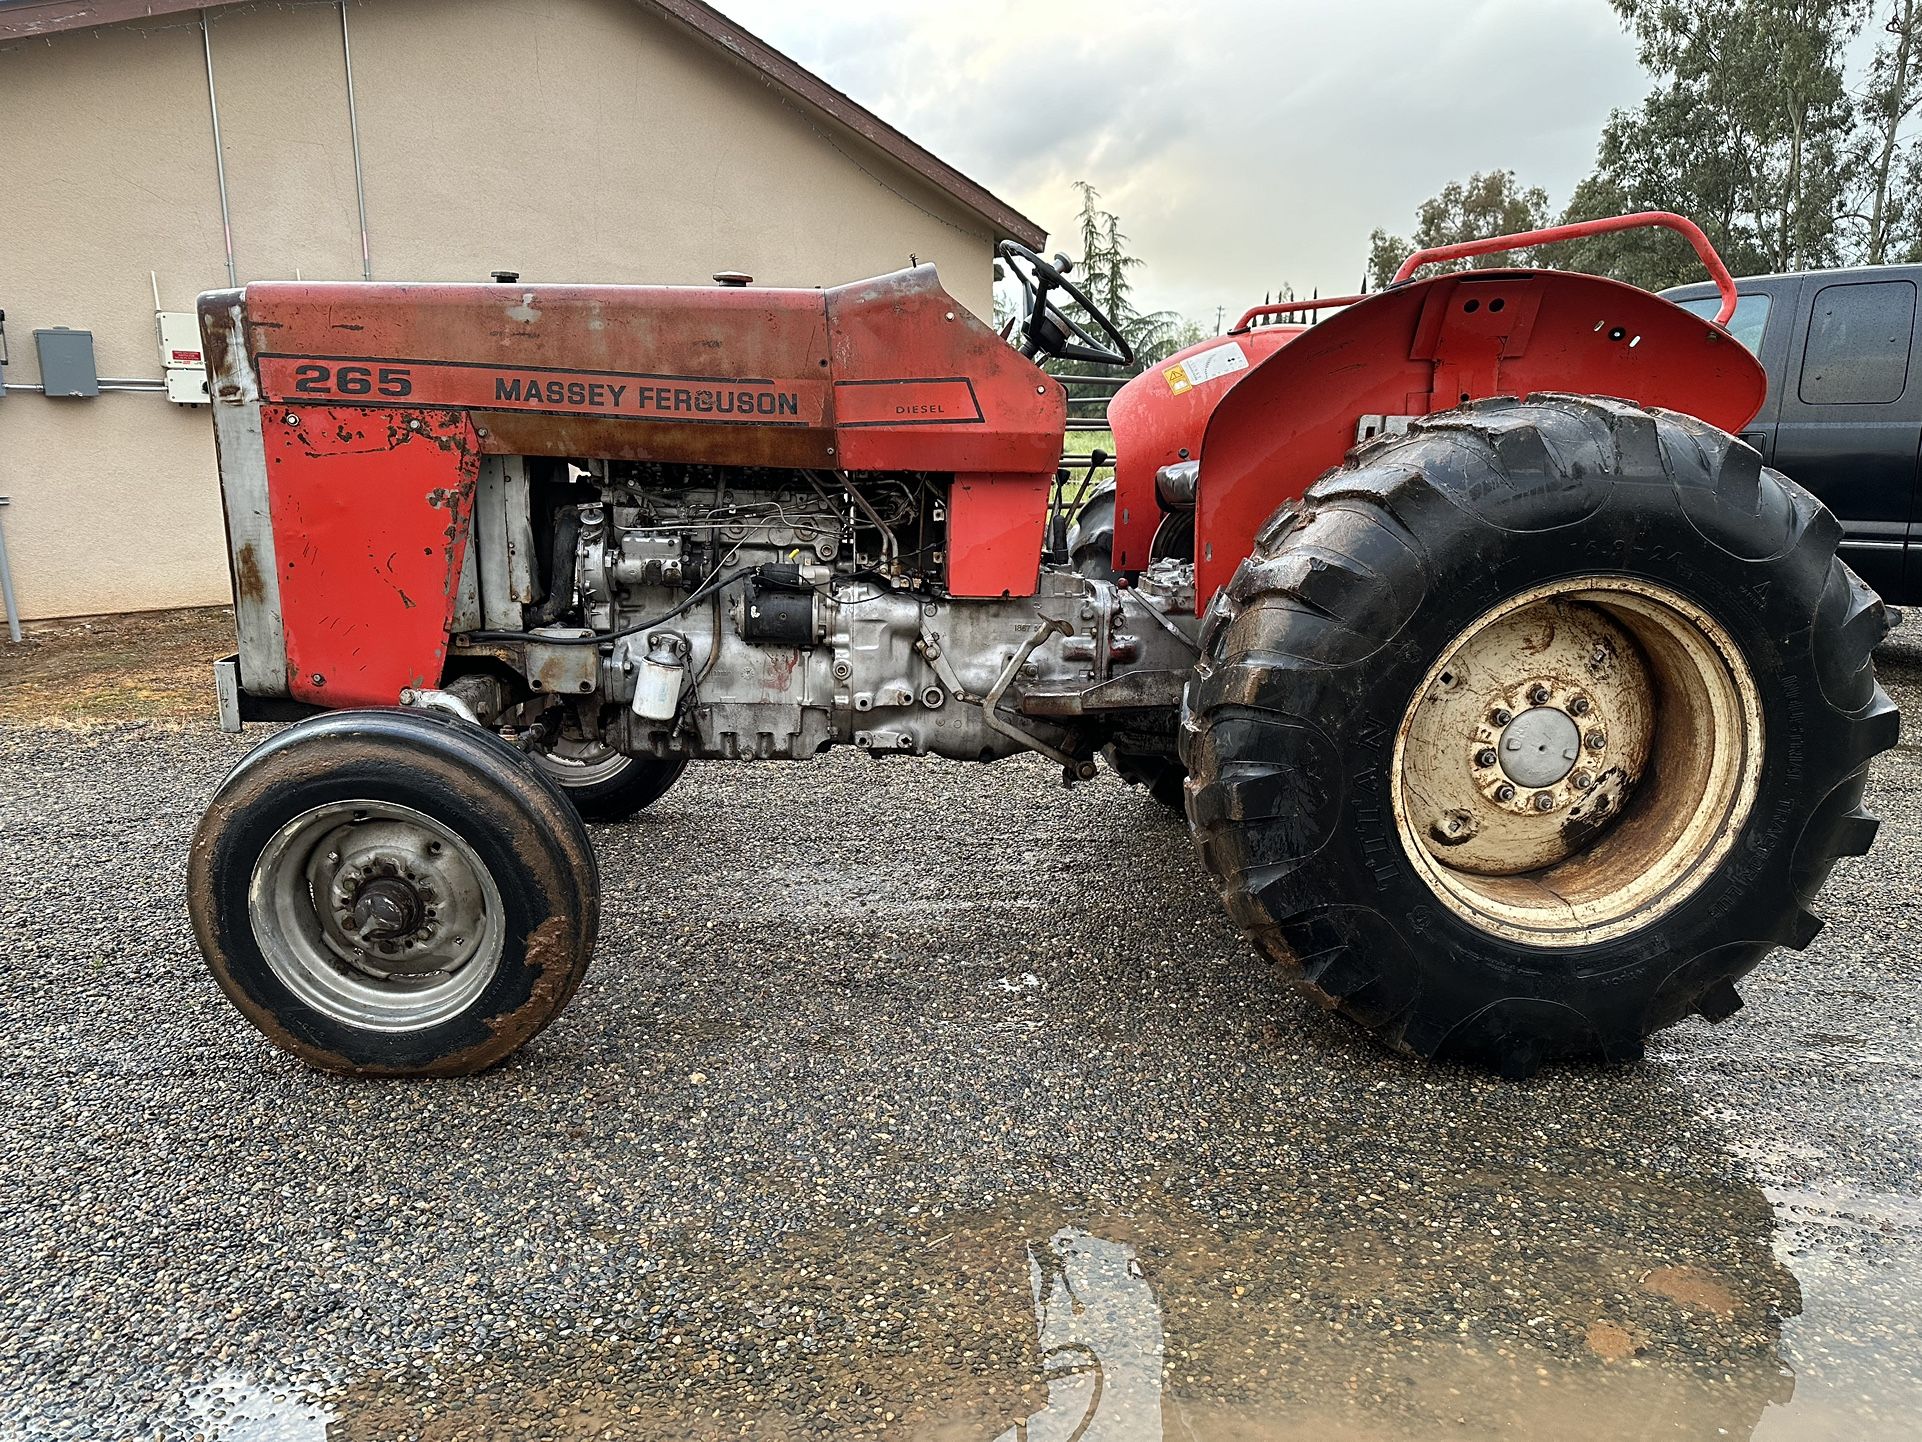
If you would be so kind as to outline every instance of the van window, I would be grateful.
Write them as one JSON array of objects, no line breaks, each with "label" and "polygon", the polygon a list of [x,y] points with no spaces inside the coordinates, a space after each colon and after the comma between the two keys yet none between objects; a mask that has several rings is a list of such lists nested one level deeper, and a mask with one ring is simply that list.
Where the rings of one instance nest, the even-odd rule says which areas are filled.
[{"label": "van window", "polygon": [[[1728,328],[1733,337],[1753,353],[1759,354],[1770,306],[1770,295],[1763,293],[1738,294],[1737,306]],[[1680,307],[1711,321],[1719,312],[1722,303],[1720,294],[1676,302]]]},{"label": "van window", "polygon": [[1830,285],[1819,291],[1814,300],[1800,386],[1800,399],[1808,404],[1885,403],[1900,399],[1906,387],[1916,304],[1916,286],[1908,280]]}]

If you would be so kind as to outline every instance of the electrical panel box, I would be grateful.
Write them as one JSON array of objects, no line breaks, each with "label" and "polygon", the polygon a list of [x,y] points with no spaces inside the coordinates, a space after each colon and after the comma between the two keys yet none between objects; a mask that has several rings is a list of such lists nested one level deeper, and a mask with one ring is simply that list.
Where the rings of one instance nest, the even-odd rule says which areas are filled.
[{"label": "electrical panel box", "polygon": [[168,399],[178,404],[210,404],[210,394],[197,315],[192,312],[156,311],[156,320],[160,356]]},{"label": "electrical panel box", "polygon": [[44,394],[49,397],[95,397],[100,393],[91,331],[56,327],[34,330]]}]

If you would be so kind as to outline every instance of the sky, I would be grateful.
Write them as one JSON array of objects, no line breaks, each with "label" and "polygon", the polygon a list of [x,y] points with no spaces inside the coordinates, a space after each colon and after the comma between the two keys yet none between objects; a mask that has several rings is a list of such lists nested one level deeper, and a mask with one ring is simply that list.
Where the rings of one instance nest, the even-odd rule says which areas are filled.
[{"label": "sky", "polygon": [[1472,171],[1510,167],[1559,207],[1591,166],[1598,135],[1611,109],[1635,105],[1650,85],[1606,0],[1217,0],[1197,5],[1125,0],[717,0],[730,16],[1046,227],[1055,246],[1077,253],[1075,180],[1094,183],[1145,264],[1136,279],[1142,309],[1175,308],[1213,328],[1218,305],[1232,317],[1286,282],[1300,295],[1350,293],[1360,284],[1372,228],[1408,234],[1419,202]]}]

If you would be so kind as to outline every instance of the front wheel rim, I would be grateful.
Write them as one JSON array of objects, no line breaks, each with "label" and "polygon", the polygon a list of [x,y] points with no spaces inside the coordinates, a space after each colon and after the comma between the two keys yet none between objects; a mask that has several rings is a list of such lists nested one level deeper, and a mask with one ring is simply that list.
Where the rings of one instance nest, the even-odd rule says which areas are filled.
[{"label": "front wheel rim", "polygon": [[272,973],[300,1002],[336,1022],[364,1030],[406,1032],[441,1024],[469,1008],[500,970],[506,933],[503,901],[493,877],[470,843],[446,825],[408,806],[381,800],[334,802],[304,811],[283,825],[255,860],[247,904],[255,938]]},{"label": "front wheel rim", "polygon": [[1749,666],[1727,631],[1701,608],[1667,587],[1630,577],[1590,575],[1540,585],[1491,607],[1453,639],[1417,687],[1397,733],[1391,772],[1393,810],[1406,854],[1433,895],[1455,915],[1501,938],[1548,947],[1571,947],[1609,940],[1646,926],[1685,901],[1711,877],[1753,809],[1763,758],[1762,704]]}]

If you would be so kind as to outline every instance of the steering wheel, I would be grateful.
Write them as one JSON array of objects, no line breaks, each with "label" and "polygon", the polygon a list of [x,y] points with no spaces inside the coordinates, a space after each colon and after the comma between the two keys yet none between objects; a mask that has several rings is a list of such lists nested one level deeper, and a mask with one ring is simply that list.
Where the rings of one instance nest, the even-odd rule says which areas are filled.
[{"label": "steering wheel", "polygon": [[[1060,265],[1049,263],[1027,246],[1010,239],[1001,241],[996,250],[1023,291],[1025,312],[1016,320],[1021,332],[1020,353],[1029,358],[1042,354],[1065,360],[1124,367],[1134,364],[1133,349],[1119,330],[1064,273],[1069,264],[1065,256],[1056,257]],[[1100,330],[1098,335],[1049,299],[1049,291],[1058,289],[1072,299]]]}]

